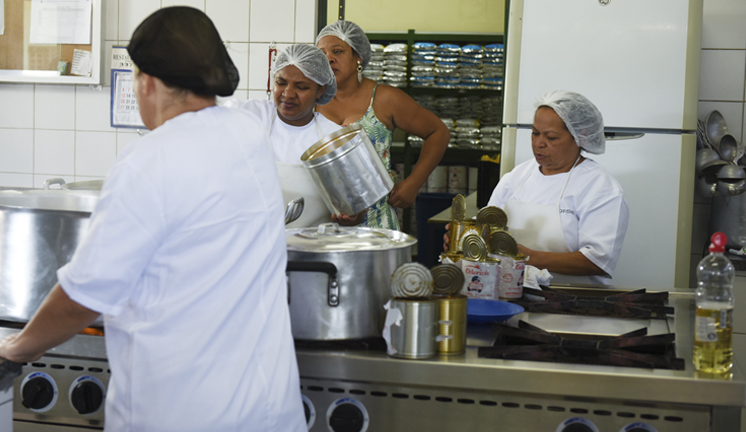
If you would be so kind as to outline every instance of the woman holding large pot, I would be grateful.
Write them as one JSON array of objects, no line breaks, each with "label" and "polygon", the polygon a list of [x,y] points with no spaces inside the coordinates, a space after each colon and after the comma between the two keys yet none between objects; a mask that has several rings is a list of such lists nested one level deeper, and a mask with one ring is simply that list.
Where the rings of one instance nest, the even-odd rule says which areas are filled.
[{"label": "woman holding large pot", "polygon": [[509,230],[519,244],[519,252],[527,256],[527,265],[548,270],[553,276],[552,282],[577,283],[608,285],[619,258],[627,228],[629,211],[621,186],[605,169],[585,154],[603,154],[605,150],[603,116],[593,103],[580,94],[566,91],[554,91],[537,99],[531,142],[534,158],[519,165],[500,179],[487,205],[503,208],[507,214]]},{"label": "woman holding large pot", "polygon": [[364,222],[366,226],[393,229],[400,229],[394,207],[407,208],[415,201],[418,191],[441,160],[450,138],[450,133],[441,120],[431,112],[419,105],[410,97],[399,89],[364,78],[361,73],[370,60],[371,54],[370,42],[362,29],[351,21],[338,21],[322,29],[316,39],[316,44],[326,55],[336,78],[337,93],[328,104],[317,107],[317,111],[340,125],[358,124],[362,126],[387,167],[390,171],[390,150],[394,128],[398,128],[424,139],[420,156],[410,175],[395,186],[389,195],[364,212],[357,215],[342,215],[335,218],[342,224],[352,225]]},{"label": "woman holding large pot", "polygon": [[340,128],[338,124],[332,122],[321,114],[313,111],[316,106],[323,106],[331,101],[336,91],[336,84],[333,73],[325,56],[318,48],[305,44],[293,44],[279,54],[271,70],[271,76],[273,84],[273,100],[229,100],[224,105],[241,109],[256,115],[260,120],[269,139],[280,179],[285,203],[300,197],[305,199],[304,209],[300,217],[288,226],[292,227],[315,226],[323,222],[331,222],[331,217],[311,178],[301,163],[301,154],[316,142]]}]

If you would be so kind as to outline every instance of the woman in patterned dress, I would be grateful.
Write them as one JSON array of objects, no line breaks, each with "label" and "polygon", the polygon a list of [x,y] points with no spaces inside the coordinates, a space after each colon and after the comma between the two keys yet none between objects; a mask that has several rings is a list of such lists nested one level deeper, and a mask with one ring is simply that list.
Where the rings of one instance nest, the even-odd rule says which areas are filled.
[{"label": "woman in patterned dress", "polygon": [[316,110],[332,121],[342,125],[359,124],[364,128],[368,136],[389,170],[391,166],[390,148],[394,129],[398,128],[424,139],[419,159],[408,177],[396,184],[389,195],[364,212],[357,215],[340,215],[332,218],[344,225],[356,225],[364,222],[364,226],[393,229],[400,229],[394,207],[405,208],[413,204],[419,190],[431,172],[440,163],[450,138],[450,132],[442,121],[431,112],[419,105],[408,95],[400,89],[362,77],[361,73],[371,58],[370,42],[362,29],[354,23],[347,21],[337,21],[321,30],[315,42],[328,58],[337,82],[337,93],[331,102],[323,106],[317,106]]}]

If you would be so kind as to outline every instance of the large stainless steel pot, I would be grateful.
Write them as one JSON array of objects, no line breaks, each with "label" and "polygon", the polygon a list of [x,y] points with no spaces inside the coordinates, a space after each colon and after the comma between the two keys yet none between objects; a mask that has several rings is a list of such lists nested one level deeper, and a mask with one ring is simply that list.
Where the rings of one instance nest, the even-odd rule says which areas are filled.
[{"label": "large stainless steel pot", "polygon": [[385,314],[383,306],[390,297],[390,278],[398,266],[411,261],[411,249],[416,243],[416,238],[398,231],[373,228],[345,228],[333,223],[321,225],[317,228],[286,229],[288,248],[288,278],[289,302],[293,336],[297,339],[308,340],[333,340],[356,339],[381,336]]},{"label": "large stainless steel pot", "polygon": [[726,234],[728,246],[735,249],[739,249],[746,246],[746,193],[731,196],[719,194],[713,198],[711,210],[711,226],[712,232],[720,231]]},{"label": "large stainless steel pot", "polygon": [[21,191],[7,190],[0,192],[0,319],[23,322],[30,319],[50,290],[57,282],[56,271],[70,260],[78,244],[87,231],[90,215],[98,200],[98,191],[48,190],[29,190]]},{"label": "large stainless steel pot", "polygon": [[360,125],[352,125],[343,128],[323,138],[303,153],[301,160],[317,187],[330,212],[334,214],[356,214],[370,207],[390,192],[394,185],[392,177],[363,129]]}]

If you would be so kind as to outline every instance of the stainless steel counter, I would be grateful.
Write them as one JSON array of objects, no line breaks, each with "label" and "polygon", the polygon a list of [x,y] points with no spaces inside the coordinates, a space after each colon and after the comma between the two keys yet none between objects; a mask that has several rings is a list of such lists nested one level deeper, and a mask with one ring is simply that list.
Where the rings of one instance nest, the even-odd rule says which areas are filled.
[{"label": "stainless steel counter", "polygon": [[[565,400],[580,400],[603,403],[615,403],[620,406],[640,405],[676,407],[679,411],[693,413],[699,409],[704,417],[698,420],[702,425],[712,423],[711,431],[732,430],[718,425],[732,425],[740,420],[741,407],[746,406],[746,378],[743,371],[743,359],[735,358],[732,377],[725,378],[700,374],[695,371],[692,364],[693,297],[692,293],[672,293],[668,303],[676,308],[674,316],[668,323],[676,336],[676,356],[685,360],[686,369],[677,370],[565,364],[530,361],[513,361],[478,357],[474,334],[474,326],[470,326],[469,345],[464,355],[442,356],[424,360],[407,360],[388,357],[385,353],[372,351],[297,349],[297,356],[302,379],[307,386],[315,381],[363,383],[373,383],[380,387],[419,389],[437,389],[436,393],[445,396],[467,392],[486,395],[509,394],[552,401]],[[655,425],[658,431],[675,429],[664,429]],[[685,428],[680,430],[706,430]]]}]

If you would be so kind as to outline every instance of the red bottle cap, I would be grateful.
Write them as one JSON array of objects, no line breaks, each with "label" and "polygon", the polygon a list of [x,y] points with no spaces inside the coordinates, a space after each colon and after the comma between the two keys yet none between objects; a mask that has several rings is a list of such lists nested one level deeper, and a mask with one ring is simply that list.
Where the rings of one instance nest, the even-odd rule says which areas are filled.
[{"label": "red bottle cap", "polygon": [[715,232],[711,237],[711,244],[708,251],[716,253],[724,253],[727,241],[727,237],[724,233],[720,232]]}]

